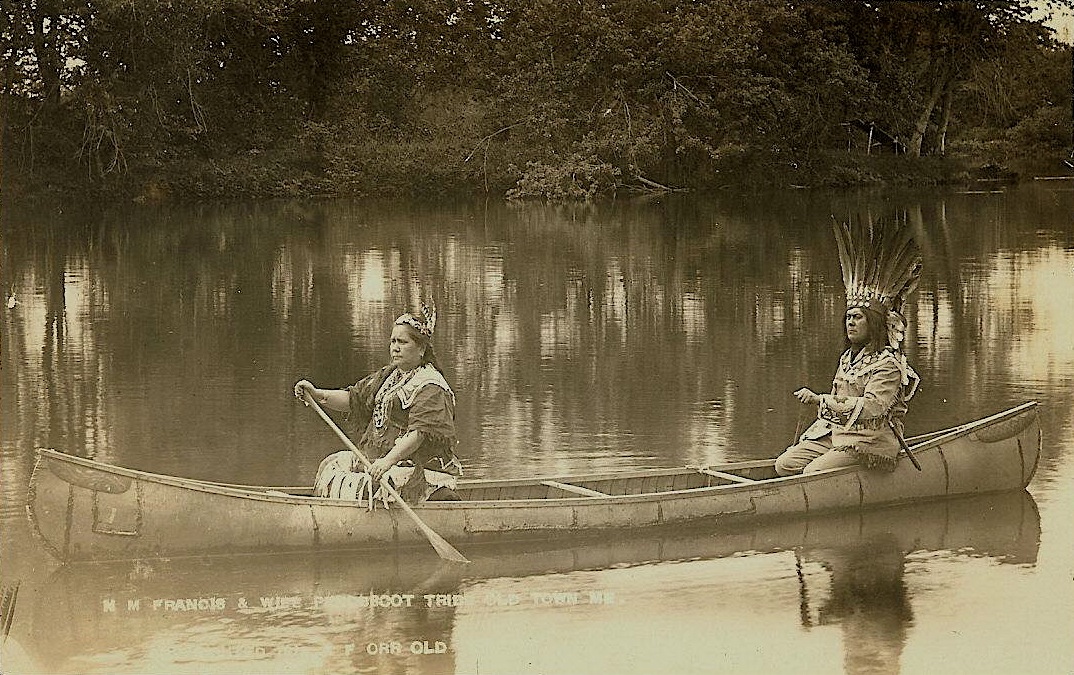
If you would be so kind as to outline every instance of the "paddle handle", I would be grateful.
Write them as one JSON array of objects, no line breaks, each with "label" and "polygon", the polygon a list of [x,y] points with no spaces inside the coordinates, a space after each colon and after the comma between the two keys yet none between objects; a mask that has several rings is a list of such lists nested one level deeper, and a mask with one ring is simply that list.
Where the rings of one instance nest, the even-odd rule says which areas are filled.
[{"label": "paddle handle", "polygon": [[305,389],[303,395],[303,399],[306,404],[313,407],[315,411],[336,434],[353,453],[361,460],[363,467],[367,470],[371,467],[371,463],[335,422],[321,407],[313,398],[309,390]]},{"label": "paddle handle", "polygon": [[913,465],[918,471],[922,471],[922,467],[902,436],[896,428],[893,421],[889,420],[888,424],[899,443],[902,449],[908,457]]},{"label": "paddle handle", "polygon": [[[381,489],[386,489],[396,502],[412,520],[430,542],[440,557],[446,560],[464,563],[470,562],[462,554],[424,522],[403,499],[389,481],[381,481]],[[345,433],[320,406],[313,398],[310,392],[306,389],[303,396],[303,400],[314,409],[317,413],[345,444],[361,461],[367,472],[371,465],[369,461]],[[420,466],[416,466],[414,470],[422,470]]]}]

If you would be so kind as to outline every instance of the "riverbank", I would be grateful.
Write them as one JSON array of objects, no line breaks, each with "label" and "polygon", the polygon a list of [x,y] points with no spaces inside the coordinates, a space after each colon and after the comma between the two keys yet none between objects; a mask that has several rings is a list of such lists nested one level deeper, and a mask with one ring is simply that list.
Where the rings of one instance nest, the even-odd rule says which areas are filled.
[{"label": "riverbank", "polygon": [[727,190],[747,192],[781,189],[970,185],[980,182],[1015,183],[1041,176],[1074,175],[1074,170],[1059,156],[1016,157],[1001,164],[987,157],[964,154],[918,158],[894,154],[829,151],[789,156],[780,152],[747,154],[680,182],[657,177],[624,177],[621,171],[609,165],[567,166],[526,174],[510,161],[469,163],[466,158],[441,146],[392,143],[345,155],[284,149],[211,158],[179,157],[150,166],[131,167],[90,182],[77,167],[35,167],[32,172],[4,171],[2,189],[4,199],[47,197],[59,194],[115,202],[176,203],[194,201],[327,197],[397,197],[423,199],[451,196],[485,196],[497,199],[585,200],[614,198],[664,190],[706,192]]}]

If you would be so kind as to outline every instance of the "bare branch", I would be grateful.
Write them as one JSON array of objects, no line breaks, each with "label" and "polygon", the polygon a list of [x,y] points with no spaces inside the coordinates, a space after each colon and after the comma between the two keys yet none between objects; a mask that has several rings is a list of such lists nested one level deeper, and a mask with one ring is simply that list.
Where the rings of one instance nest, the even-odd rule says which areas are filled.
[{"label": "bare branch", "polygon": [[469,155],[465,158],[464,162],[469,162],[479,149],[490,141],[494,137],[511,129],[527,123],[527,119],[502,128],[482,138]]}]

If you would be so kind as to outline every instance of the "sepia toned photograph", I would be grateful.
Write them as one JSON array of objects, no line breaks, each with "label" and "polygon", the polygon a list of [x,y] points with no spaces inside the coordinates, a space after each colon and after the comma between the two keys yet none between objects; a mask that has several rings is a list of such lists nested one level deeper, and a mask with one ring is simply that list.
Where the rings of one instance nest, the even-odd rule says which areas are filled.
[{"label": "sepia toned photograph", "polygon": [[323,0],[23,0],[2,6],[0,119],[0,672],[4,675],[258,675],[1051,674],[1074,670],[1074,1],[521,0],[330,2]]}]

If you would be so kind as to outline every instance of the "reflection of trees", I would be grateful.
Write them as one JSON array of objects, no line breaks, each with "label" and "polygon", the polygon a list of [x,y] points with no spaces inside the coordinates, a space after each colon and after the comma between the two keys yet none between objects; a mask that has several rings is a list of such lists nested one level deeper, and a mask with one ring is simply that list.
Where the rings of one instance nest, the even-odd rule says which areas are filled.
[{"label": "reflection of trees", "polygon": [[[1045,362],[1071,358],[1055,352],[1056,331],[1040,325],[1041,312],[1054,317],[1050,299],[1064,287],[1063,270],[1070,270],[1070,257],[1049,260],[1038,247],[1070,248],[1071,233],[1041,231],[1042,225],[1069,222],[1069,215],[1059,215],[1064,203],[1045,192],[1032,191],[1016,196],[949,195],[938,201],[933,217],[924,216],[926,226],[932,224],[934,251],[925,264],[934,271],[924,279],[912,323],[918,326],[918,366],[928,377],[915,409],[924,414],[924,425],[952,423],[961,410],[997,409],[1005,402],[1016,403],[1054,389],[1054,382],[1041,381],[1038,372]],[[1008,384],[1013,380],[1027,385],[1024,393]],[[959,409],[952,410],[948,400],[958,397]]]},{"label": "reflection of trees", "polygon": [[[238,394],[276,355],[256,354],[262,330],[274,327],[269,299],[271,266],[263,265],[257,250],[273,250],[258,213],[221,218],[198,210],[152,213],[143,210],[114,214],[79,213],[40,222],[14,223],[5,239],[5,255],[23,271],[9,280],[21,303],[6,316],[4,360],[5,391],[16,391],[16,396],[5,395],[5,421],[12,420],[20,428],[35,427],[24,435],[24,450],[42,444],[109,460],[116,451],[180,445],[188,438],[194,447],[215,447],[206,440],[227,445],[250,416],[238,416],[228,431],[208,440],[191,421],[207,417],[205,392]],[[251,347],[252,358],[235,358],[237,352]],[[253,264],[234,264],[250,251]],[[121,446],[102,441],[114,432]],[[105,411],[118,405],[121,414],[110,416]],[[7,380],[17,370],[20,376],[17,382]],[[141,219],[156,221],[147,227]]]},{"label": "reflection of trees", "polygon": [[352,202],[257,204],[79,213],[25,227],[36,215],[6,214],[17,227],[4,240],[3,286],[15,288],[22,304],[4,318],[4,428],[18,428],[23,448],[45,444],[165,471],[240,480],[291,481],[312,471],[334,441],[286,396],[290,383],[302,375],[327,385],[345,385],[384,362],[387,331],[396,313],[427,298],[439,304],[437,347],[449,379],[458,391],[463,450],[472,473],[518,474],[523,464],[576,469],[590,464],[706,462],[729,458],[769,456],[789,441],[800,411],[788,392],[800,384],[826,388],[841,344],[842,285],[830,232],[830,216],[906,217],[920,230],[927,263],[920,291],[911,300],[910,355],[926,381],[909,422],[912,430],[971,417],[996,396],[992,382],[1007,382],[1019,341],[1034,328],[1034,303],[1016,280],[1040,261],[1031,254],[1006,254],[1028,245],[1007,211],[1021,208],[1046,222],[1064,222],[1048,201],[1029,197],[1003,210],[993,201],[955,195],[933,201],[918,192],[910,196],[794,194],[763,199],[690,197],[595,206],[392,205]]},{"label": "reflection of trees", "polygon": [[102,364],[96,349],[94,334],[84,329],[84,319],[93,317],[90,307],[101,290],[88,270],[87,247],[78,234],[35,221],[29,231],[4,226],[3,247],[3,267],[0,278],[5,297],[12,296],[14,305],[4,309],[0,366],[3,394],[2,410],[5,454],[3,465],[5,490],[21,491],[27,482],[34,447],[51,446],[92,453],[109,444],[108,430],[101,425],[106,411],[100,387]]}]

